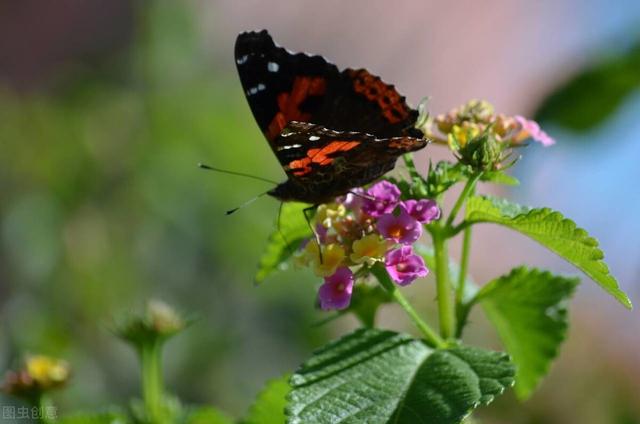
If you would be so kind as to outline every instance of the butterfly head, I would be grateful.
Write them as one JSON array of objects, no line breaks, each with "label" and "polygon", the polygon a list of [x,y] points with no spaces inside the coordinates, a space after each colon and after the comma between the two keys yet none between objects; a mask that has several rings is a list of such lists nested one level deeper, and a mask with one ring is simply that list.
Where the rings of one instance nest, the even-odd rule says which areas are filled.
[{"label": "butterfly head", "polygon": [[304,185],[292,180],[288,180],[279,184],[274,188],[268,191],[267,194],[281,201],[290,201],[306,203],[314,205],[325,203],[342,194],[346,193],[349,189],[334,191],[318,189],[312,185]]},{"label": "butterfly head", "polygon": [[299,188],[295,187],[290,180],[288,180],[279,184],[274,188],[268,191],[267,194],[281,201],[293,201],[300,200],[299,198],[300,192]]}]

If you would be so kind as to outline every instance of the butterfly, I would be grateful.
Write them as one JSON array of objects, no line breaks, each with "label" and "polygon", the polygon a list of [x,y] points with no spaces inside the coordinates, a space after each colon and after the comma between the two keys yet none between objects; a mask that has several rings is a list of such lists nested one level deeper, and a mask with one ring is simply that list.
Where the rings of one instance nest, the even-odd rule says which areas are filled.
[{"label": "butterfly", "polygon": [[397,158],[403,154],[424,148],[429,143],[415,126],[419,112],[410,108],[395,88],[364,69],[340,69],[320,56],[291,52],[277,45],[266,30],[256,32],[245,32],[238,35],[235,46],[235,59],[241,83],[253,115],[285,172],[288,179],[266,193],[283,201],[297,201],[316,205],[327,202],[355,188],[372,182],[394,168]]}]

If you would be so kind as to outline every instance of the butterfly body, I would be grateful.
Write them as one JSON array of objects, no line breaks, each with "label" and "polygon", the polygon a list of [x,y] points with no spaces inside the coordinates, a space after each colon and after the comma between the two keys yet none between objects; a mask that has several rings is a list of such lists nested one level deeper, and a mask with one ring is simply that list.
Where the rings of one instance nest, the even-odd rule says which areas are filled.
[{"label": "butterfly body", "polygon": [[236,42],[235,57],[241,82],[253,115],[288,177],[287,181],[274,188],[269,194],[284,201],[292,200],[315,204],[323,203],[356,187],[372,182],[392,169],[399,155],[424,148],[427,143],[420,131],[414,128],[418,113],[407,106],[405,99],[390,85],[363,69],[346,69],[341,71],[322,57],[290,52],[276,45],[266,30],[258,32],[247,32],[239,35]]}]

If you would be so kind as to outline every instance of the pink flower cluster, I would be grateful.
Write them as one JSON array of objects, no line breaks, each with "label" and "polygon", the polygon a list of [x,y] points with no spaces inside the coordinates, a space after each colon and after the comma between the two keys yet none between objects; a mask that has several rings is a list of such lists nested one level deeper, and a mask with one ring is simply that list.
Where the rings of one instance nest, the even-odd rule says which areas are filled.
[{"label": "pink flower cluster", "polygon": [[[355,189],[347,195],[337,199],[335,203],[319,206],[316,216],[316,232],[320,241],[320,247],[314,239],[309,240],[297,255],[296,261],[300,264],[311,267],[318,276],[325,277],[319,292],[320,307],[325,310],[348,308],[350,303],[356,276],[377,262],[383,263],[392,280],[397,284],[403,286],[410,284],[416,279],[427,275],[428,271],[422,258],[414,253],[411,246],[422,235],[423,225],[440,218],[440,210],[435,201],[427,199],[412,199],[402,201],[400,189],[390,181],[380,181],[367,190]],[[354,267],[360,267],[354,275]]]},{"label": "pink flower cluster", "polygon": [[[438,115],[433,122],[440,133],[449,138],[453,137],[458,145],[462,146],[472,138],[477,136],[489,129],[498,140],[515,144],[519,144],[530,138],[546,147],[555,144],[555,140],[542,130],[537,122],[527,119],[520,115],[512,116],[507,116],[503,114],[496,114],[492,105],[486,101],[472,100],[467,103],[450,111],[446,114]],[[427,128],[427,132],[435,136],[431,128]]]}]

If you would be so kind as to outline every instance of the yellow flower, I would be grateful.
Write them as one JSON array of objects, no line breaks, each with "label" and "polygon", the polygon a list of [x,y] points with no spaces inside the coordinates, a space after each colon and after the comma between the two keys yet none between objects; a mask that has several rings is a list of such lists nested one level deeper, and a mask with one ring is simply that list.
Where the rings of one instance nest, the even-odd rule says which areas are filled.
[{"label": "yellow flower", "polygon": [[321,223],[326,229],[332,226],[332,222],[337,218],[344,217],[346,213],[346,209],[344,205],[333,203],[328,204],[323,204],[318,207],[315,218],[317,222]]},{"label": "yellow flower", "polygon": [[317,242],[314,240],[310,240],[301,251],[297,252],[294,257],[294,263],[296,266],[303,267],[309,266],[314,260],[318,260],[319,256],[319,251]]},{"label": "yellow flower", "polygon": [[323,277],[327,277],[333,275],[338,267],[342,264],[346,256],[344,248],[338,244],[330,244],[322,248],[322,262],[319,254],[315,256],[312,261],[314,273],[318,276]]},{"label": "yellow flower", "polygon": [[51,388],[62,384],[68,379],[70,371],[67,362],[46,356],[42,355],[34,355],[26,358],[26,371],[31,378],[38,383],[38,385],[44,389]]},{"label": "yellow flower", "polygon": [[376,234],[370,234],[362,238],[353,242],[352,247],[353,252],[350,256],[351,261],[358,264],[366,262],[369,265],[373,265],[374,262],[382,260],[388,247],[386,241]]},{"label": "yellow flower", "polygon": [[481,129],[479,125],[467,122],[466,122],[461,125],[454,125],[451,132],[448,136],[449,144],[454,150],[458,150],[463,147],[472,139],[476,137],[481,133]]}]

